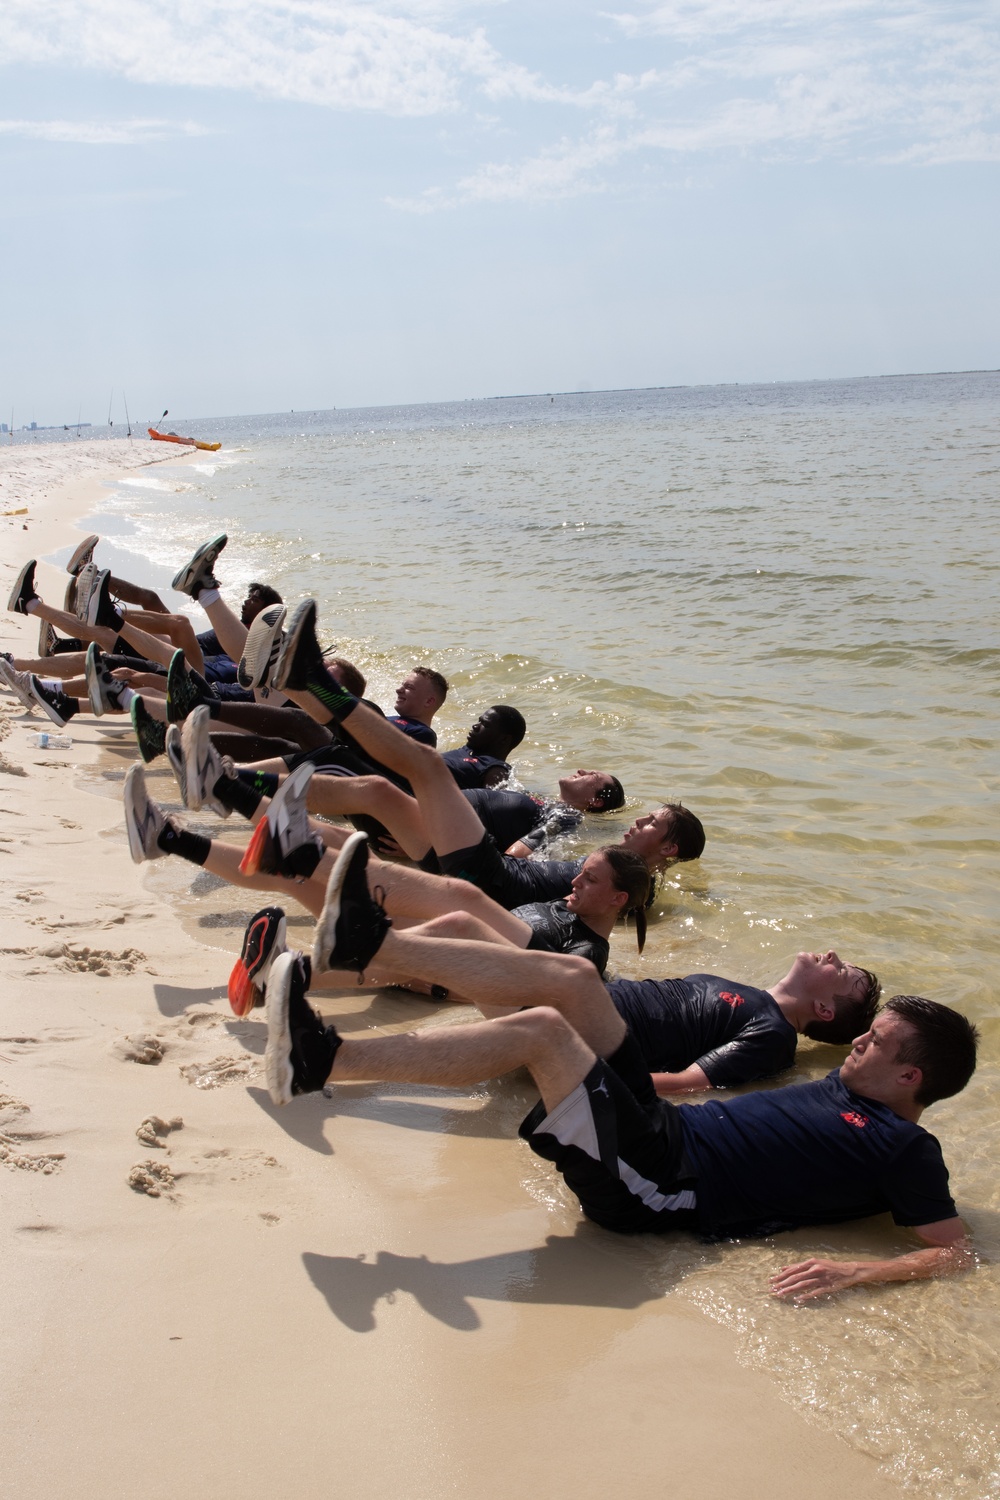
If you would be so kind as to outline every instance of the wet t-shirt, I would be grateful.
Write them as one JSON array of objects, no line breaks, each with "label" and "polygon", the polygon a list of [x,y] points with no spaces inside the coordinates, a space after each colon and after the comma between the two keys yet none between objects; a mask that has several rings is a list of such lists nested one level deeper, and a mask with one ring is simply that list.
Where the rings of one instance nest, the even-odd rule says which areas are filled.
[{"label": "wet t-shirt", "polygon": [[525,793],[485,787],[465,789],[463,794],[475,811],[485,829],[491,834],[499,849],[505,850],[512,844],[523,839],[535,829],[542,814],[544,805],[541,801]]},{"label": "wet t-shirt", "polygon": [[549,902],[534,902],[514,908],[513,913],[532,928],[533,936],[528,946],[533,949],[585,957],[591,961],[602,976],[608,962],[610,951],[608,942],[568,909],[563,899]]},{"label": "wet t-shirt", "polygon": [[493,756],[475,754],[466,746],[441,753],[442,757],[459,787],[464,790],[487,788],[487,779],[491,787],[510,776],[510,764]]},{"label": "wet t-shirt", "polygon": [[652,1072],[679,1072],[695,1063],[700,1066],[714,1087],[729,1087],[782,1071],[793,1064],[798,1036],[768,992],[712,975],[694,974],[682,979],[629,981],[617,980],[608,985],[610,997],[632,1033]]},{"label": "wet t-shirt", "polygon": [[899,1226],[925,1225],[957,1216],[939,1143],[919,1125],[902,1119],[885,1105],[855,1094],[840,1082],[840,1069],[815,1082],[747,1094],[735,1099],[679,1106],[685,1153],[695,1173],[698,1217],[702,1231],[722,1237],[770,1234],[802,1225],[835,1223],[890,1212]]},{"label": "wet t-shirt", "polygon": [[398,715],[388,715],[386,720],[420,743],[436,748],[437,744],[437,736],[433,728],[418,720]]},{"label": "wet t-shirt", "polygon": [[578,828],[583,820],[583,813],[559,800],[538,799],[540,804],[538,822],[535,828],[521,840],[535,853],[544,848],[555,839]]}]

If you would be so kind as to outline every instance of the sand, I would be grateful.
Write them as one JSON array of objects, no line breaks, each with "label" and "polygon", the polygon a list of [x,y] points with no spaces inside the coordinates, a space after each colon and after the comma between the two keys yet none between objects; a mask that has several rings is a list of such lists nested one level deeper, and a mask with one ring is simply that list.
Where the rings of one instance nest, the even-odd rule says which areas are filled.
[{"label": "sand", "polygon": [[[0,698],[0,880],[5,918],[0,956],[0,1179],[4,1244],[2,1344],[3,1494],[27,1500],[53,1496],[174,1500],[186,1491],[220,1500],[287,1494],[437,1500],[441,1495],[603,1497],[614,1491],[743,1499],[899,1495],[872,1462],[786,1406],[765,1376],[739,1366],[732,1336],[660,1286],[656,1241],[620,1241],[585,1224],[551,1171],[511,1137],[532,1090],[524,1078],[461,1093],[356,1085],[274,1110],[263,1087],[264,1024],[231,1016],[224,986],[240,930],[181,920],[156,867],[130,863],[118,795],[132,743],[109,743],[92,719],[71,722],[71,751],[32,750],[27,730],[52,726]],[[2,519],[4,597],[26,556],[44,557],[78,540],[103,478],[161,457],[144,444],[83,442],[0,449],[0,510],[28,510]],[[324,997],[324,1011],[350,1031],[449,1021],[426,1007],[350,989]],[[0,648],[34,654],[37,623],[3,613]],[[66,575],[40,563],[42,593],[61,598]],[[165,776],[152,781],[153,794],[170,800]]]}]

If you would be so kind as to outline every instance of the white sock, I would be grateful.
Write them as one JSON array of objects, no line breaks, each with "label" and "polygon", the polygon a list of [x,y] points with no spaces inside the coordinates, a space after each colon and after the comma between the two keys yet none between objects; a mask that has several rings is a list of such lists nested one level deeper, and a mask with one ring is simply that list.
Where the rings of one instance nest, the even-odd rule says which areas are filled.
[{"label": "white sock", "polygon": [[205,607],[212,605],[220,601],[221,597],[221,591],[217,588],[203,588],[198,595],[198,603]]},{"label": "white sock", "polygon": [[24,604],[24,612],[27,614],[33,614],[37,612],[37,608],[41,601],[37,597],[33,597]]},{"label": "white sock", "polygon": [[64,690],[64,683],[62,679],[48,678],[39,677],[38,680],[45,689],[52,691],[56,691],[60,692]]},{"label": "white sock", "polygon": [[123,684],[119,698],[120,705],[123,710],[128,710],[133,699],[139,696],[138,692],[126,684]]}]

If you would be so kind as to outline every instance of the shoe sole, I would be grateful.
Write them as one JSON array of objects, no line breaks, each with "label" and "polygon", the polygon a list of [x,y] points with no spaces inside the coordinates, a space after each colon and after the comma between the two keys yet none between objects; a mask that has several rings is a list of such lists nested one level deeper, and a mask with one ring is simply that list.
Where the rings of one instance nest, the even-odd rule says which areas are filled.
[{"label": "shoe sole", "polygon": [[106,712],[101,692],[100,673],[97,664],[97,657],[99,653],[96,643],[92,642],[87,649],[84,675],[87,685],[89,702],[93,713],[97,716],[101,716]]},{"label": "shoe sole", "polygon": [[12,612],[25,613],[24,609],[18,608],[20,596],[26,580],[31,575],[36,564],[35,560],[31,560],[23,566],[16,579],[11,593],[9,597],[8,610]]},{"label": "shoe sole", "polygon": [[146,790],[142,766],[132,765],[126,776],[123,795],[126,827],[132,860],[137,864],[145,863],[152,857],[146,849],[140,826],[144,809],[149,807],[151,801]]},{"label": "shoe sole", "polygon": [[187,782],[184,753],[182,748],[180,731],[176,724],[170,724],[167,729],[165,745],[165,752],[172,771],[176,780],[183,805],[187,808]]},{"label": "shoe sole", "polygon": [[312,955],[312,965],[314,974],[329,972],[331,967],[326,960],[326,954],[333,950],[336,925],[340,915],[342,890],[348,868],[359,844],[367,843],[367,835],[361,831],[350,836],[341,849],[328,880],[323,909],[317,924]]},{"label": "shoe sole", "polygon": [[264,853],[272,841],[267,819],[263,816],[258,823],[244,853],[239,866],[240,873],[249,876],[259,874]]},{"label": "shoe sole", "polygon": [[66,571],[75,578],[83,567],[89,562],[101,537],[92,534],[79,544],[71,556],[66,566]]},{"label": "shoe sole", "polygon": [[143,731],[145,727],[144,719],[153,723],[157,723],[148,712],[142,702],[141,695],[132,700],[130,711],[130,717],[140,753],[144,764],[149,764],[165,751],[165,745],[161,748],[158,744],[149,755],[144,740]]},{"label": "shoe sole", "polygon": [[[245,934],[241,953],[233,967],[228,982],[228,995],[233,1012],[242,1019],[258,1003],[273,964],[285,949],[287,929],[286,919],[283,912],[275,924],[273,917],[278,908],[265,908],[261,913],[252,918]],[[248,963],[246,955],[253,936],[263,927],[262,943],[257,961],[252,964]]]},{"label": "shoe sole", "polygon": [[286,951],[275,961],[268,984],[266,1008],[268,1035],[265,1056],[265,1073],[268,1090],[272,1102],[279,1107],[289,1104],[293,1096],[294,1073],[290,1057],[291,1041],[289,1022],[289,1000],[295,955]]},{"label": "shoe sole", "polygon": [[[183,650],[179,649],[174,652],[169,664],[166,681],[166,694],[167,714],[170,722],[182,722],[191,711],[191,706],[186,710],[181,706],[186,695],[189,699],[196,691],[190,681]],[[197,706],[196,701],[192,706]]]},{"label": "shoe sole", "polygon": [[186,805],[191,810],[197,811],[205,807],[228,819],[231,811],[213,798],[211,786],[206,785],[207,775],[203,768],[210,763],[218,764],[211,752],[208,726],[210,721],[207,705],[197,705],[184,721],[181,733],[185,765],[185,774],[188,798]]},{"label": "shoe sole", "polygon": [[[310,762],[304,762],[288,775],[271,800],[266,816],[273,840],[277,846],[279,858],[283,860],[297,847],[306,841],[310,832],[308,825],[308,812],[305,806],[305,793],[316,769]],[[305,827],[296,828],[296,824],[301,822]]]},{"label": "shoe sole", "polygon": [[308,625],[315,632],[316,606],[315,600],[307,599],[298,606],[292,616],[271,675],[271,685],[280,691],[288,685],[288,679],[292,674],[295,655]]},{"label": "shoe sole", "polygon": [[28,680],[28,674],[20,673],[4,662],[0,667],[0,680],[17,699],[26,710],[32,711],[38,706],[37,701],[20,679]]},{"label": "shoe sole", "polygon": [[264,611],[254,620],[249,629],[243,653],[237,669],[237,679],[240,685],[247,689],[263,688],[267,686],[280,650],[278,643],[283,623],[287,613],[286,606],[280,605]]},{"label": "shoe sole", "polygon": [[89,602],[94,586],[98,571],[93,563],[87,563],[75,580],[71,580],[67,587],[67,600],[70,596],[70,591],[73,590],[73,612],[82,623],[86,622]]},{"label": "shoe sole", "polygon": [[68,581],[64,597],[64,612],[76,616],[76,611],[78,591],[78,579],[72,576]]},{"label": "shoe sole", "polygon": [[203,544],[196,550],[188,563],[175,575],[171,587],[176,591],[186,593],[204,565],[211,568],[229,540],[227,534],[219,534],[210,541]]}]

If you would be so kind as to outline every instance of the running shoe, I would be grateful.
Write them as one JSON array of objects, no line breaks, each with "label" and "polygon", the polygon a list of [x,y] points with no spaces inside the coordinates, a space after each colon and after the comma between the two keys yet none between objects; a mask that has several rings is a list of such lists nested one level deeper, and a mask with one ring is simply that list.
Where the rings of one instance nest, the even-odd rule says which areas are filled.
[{"label": "running shoe", "polygon": [[44,658],[54,654],[55,648],[58,638],[55,629],[48,621],[42,620],[40,624],[38,642],[38,656]]},{"label": "running shoe", "polygon": [[259,820],[245,850],[238,868],[241,874],[251,876],[260,873],[273,875],[278,873],[276,848],[265,816]]},{"label": "running shoe", "polygon": [[166,725],[149,714],[141,696],[138,695],[131,700],[130,714],[142,761],[148,764],[165,751],[166,741]]},{"label": "running shoe", "polygon": [[36,560],[29,560],[22,568],[16,580],[9,598],[8,608],[11,612],[27,614],[27,604],[38,597],[34,584],[34,576],[36,564]]},{"label": "running shoe", "polygon": [[172,656],[168,669],[166,683],[166,699],[168,722],[183,722],[194,708],[214,697],[209,684],[202,676],[187,666],[183,650],[178,649]]},{"label": "running shoe", "polygon": [[250,626],[242,655],[237,670],[237,680],[242,687],[249,689],[267,688],[281,647],[281,628],[287,612],[286,606],[278,604],[268,607],[259,613]]},{"label": "running shoe", "polygon": [[64,611],[69,614],[76,615],[77,611],[78,587],[78,580],[74,575],[68,579],[64,597]]},{"label": "running shoe", "polygon": [[291,618],[271,675],[271,685],[280,690],[288,688],[301,690],[307,687],[316,667],[323,665],[322,652],[316,637],[315,629],[317,608],[315,600],[307,599],[297,606]]},{"label": "running shoe", "polygon": [[368,889],[366,870],[369,852],[367,835],[359,832],[349,837],[342,848],[329,878],[324,907],[317,925],[313,954],[313,967],[318,974],[333,969],[347,969],[362,973],[379,949],[392,923],[380,902],[374,899]]},{"label": "running shoe", "polygon": [[278,907],[270,906],[261,909],[251,917],[246,928],[240,955],[233,967],[228,982],[228,994],[232,1010],[238,1017],[243,1018],[255,1007],[263,1005],[265,988],[272,964],[285,950],[286,920],[284,911]]},{"label": "running shoe", "polygon": [[314,765],[304,761],[290,773],[272,797],[266,816],[271,835],[277,848],[279,868],[282,874],[307,878],[313,873],[325,848],[321,836],[310,828],[306,797],[309,784],[315,771]]},{"label": "running shoe", "polygon": [[29,690],[36,705],[41,708],[58,727],[63,727],[79,711],[76,700],[68,696],[64,691],[47,686],[38,676],[29,675]]},{"label": "running shoe", "polygon": [[31,677],[29,673],[15,669],[10,662],[3,659],[0,663],[0,682],[10,690],[26,709],[33,710],[38,706],[36,700],[32,694],[30,685]]},{"label": "running shoe", "polygon": [[326,1026],[304,997],[309,984],[308,959],[293,950],[281,955],[273,965],[267,988],[267,1015],[268,1037],[265,1055],[265,1072],[269,1093],[274,1105],[287,1105],[295,1095],[322,1090],[329,1078],[342,1039],[333,1026]]},{"label": "running shoe", "polygon": [[165,742],[165,753],[176,780],[182,803],[187,807],[187,778],[180,730],[176,724],[168,724],[166,729]]},{"label": "running shoe", "polygon": [[90,597],[96,583],[99,571],[94,563],[90,561],[81,570],[75,581],[75,589],[73,580],[67,587],[67,601],[73,589],[73,611],[82,622],[86,622]]},{"label": "running shoe", "polygon": [[119,632],[124,622],[124,616],[112,600],[110,590],[110,570],[104,569],[97,574],[88,600],[86,619],[88,624],[93,627],[109,628]]},{"label": "running shoe", "polygon": [[131,857],[138,864],[165,856],[165,852],[159,847],[158,839],[169,821],[159,807],[148,795],[142,766],[134,763],[127,772],[124,785],[124,799],[125,819]]},{"label": "running shoe", "polygon": [[228,538],[226,534],[220,534],[211,540],[203,544],[197,549],[188,563],[175,576],[172,583],[173,589],[195,598],[202,589],[218,586],[212,570],[216,560],[226,545]]},{"label": "running shoe", "polygon": [[72,554],[66,566],[66,571],[74,577],[78,575],[83,567],[92,561],[94,551],[100,539],[98,535],[90,535],[79,544]]},{"label": "running shoe", "polygon": [[100,716],[107,712],[122,712],[125,684],[114,678],[105,665],[105,658],[93,641],[89,646],[86,654],[85,673],[90,704],[95,715]]},{"label": "running shoe", "polygon": [[216,784],[226,773],[222,759],[211,743],[209,708],[203,704],[196,707],[184,722],[181,734],[181,741],[184,759],[186,790],[185,802],[189,809],[197,812],[204,806],[227,819],[232,810],[214,797],[213,790]]}]

